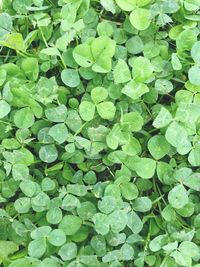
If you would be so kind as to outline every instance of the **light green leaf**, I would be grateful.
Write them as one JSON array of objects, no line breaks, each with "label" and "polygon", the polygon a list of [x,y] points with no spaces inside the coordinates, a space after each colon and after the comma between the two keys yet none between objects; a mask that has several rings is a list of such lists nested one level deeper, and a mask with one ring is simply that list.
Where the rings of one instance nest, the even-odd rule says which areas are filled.
[{"label": "light green leaf", "polygon": [[29,257],[37,258],[41,258],[44,254],[46,250],[46,243],[45,238],[41,238],[43,237],[39,238],[30,242],[28,248],[28,254],[31,256]]},{"label": "light green leaf", "polygon": [[184,207],[189,201],[188,194],[184,186],[180,184],[181,185],[177,185],[169,192],[168,196],[168,200],[171,206],[176,209],[180,209]]},{"label": "light green leaf", "polygon": [[81,118],[85,121],[90,121],[94,118],[95,110],[95,105],[92,103],[87,101],[83,101],[83,103],[82,101],[79,107],[79,111]]},{"label": "light green leaf", "polygon": [[24,108],[23,108],[17,111],[14,116],[14,121],[15,125],[19,128],[29,128],[33,125],[35,120],[34,115],[30,108],[28,107]]},{"label": "light green leaf", "polygon": [[165,79],[157,79],[155,83],[155,88],[158,92],[160,94],[164,95],[170,93],[173,89],[173,84],[169,81]]},{"label": "light green leaf", "polygon": [[128,220],[127,225],[131,230],[134,234],[136,234],[140,233],[143,228],[143,223],[139,216],[133,211],[131,211],[128,215]]},{"label": "light green leaf", "polygon": [[114,14],[115,14],[116,10],[116,8],[115,4],[113,0],[100,0],[101,5],[105,8],[104,9]]},{"label": "light green leaf", "polygon": [[66,217],[65,215],[59,225],[59,229],[63,230],[65,234],[70,236],[74,234],[80,229],[82,222],[82,221],[78,216],[72,215],[66,215]]},{"label": "light green leaf", "polygon": [[62,104],[62,105],[55,107],[46,109],[45,112],[45,114],[48,120],[54,122],[65,122],[67,118],[67,110],[66,106]]},{"label": "light green leaf", "polygon": [[123,124],[127,124],[132,132],[136,132],[141,130],[144,123],[144,121],[142,117],[138,112],[134,111],[135,112],[132,112],[124,114],[123,119]]},{"label": "light green leaf", "polygon": [[132,80],[127,84],[126,84],[122,90],[122,93],[128,96],[134,100],[137,100],[138,99],[143,95],[148,92],[149,92],[149,89],[147,85],[146,84],[137,82],[133,80]]},{"label": "light green leaf", "polygon": [[68,243],[61,247],[58,253],[59,255],[62,259],[62,260],[67,261],[69,261],[75,258],[77,254],[77,245],[75,243],[71,242]]},{"label": "light green leaf", "polygon": [[41,160],[47,163],[51,163],[55,161],[56,160],[58,156],[58,152],[55,146],[56,145],[45,145],[44,147],[43,145],[39,151],[39,156]]},{"label": "light green leaf", "polygon": [[13,254],[14,253],[18,251],[19,246],[15,243],[11,241],[8,241],[0,240],[0,260],[4,260],[8,258],[8,256]]},{"label": "light green leaf", "polygon": [[0,119],[4,118],[6,116],[10,113],[11,109],[10,105],[4,100],[0,100]]},{"label": "light green leaf", "polygon": [[97,111],[101,118],[108,120],[112,120],[113,119],[115,115],[116,109],[115,105],[111,102],[110,101],[106,101],[106,102],[99,103],[97,106]]},{"label": "light green leaf", "polygon": [[65,85],[66,85],[72,88],[77,87],[80,83],[81,81],[79,76],[78,71],[71,69],[66,69],[62,71],[61,75],[61,79]]},{"label": "light green leaf", "polygon": [[76,62],[81,66],[86,68],[91,66],[93,64],[94,60],[92,55],[91,48],[88,44],[83,44],[76,46],[74,50],[73,51],[73,56]]},{"label": "light green leaf", "polygon": [[199,86],[200,84],[200,67],[198,66],[192,66],[189,70],[188,74],[189,80],[193,85]]},{"label": "light green leaf", "polygon": [[152,156],[157,160],[161,159],[162,158],[169,152],[170,148],[170,146],[164,137],[160,135],[154,135],[148,142],[148,148]]},{"label": "light green leaf", "polygon": [[149,10],[147,9],[141,8],[137,8],[133,10],[130,15],[130,20],[131,24],[138,30],[141,31],[145,30],[150,26],[151,20],[151,15]]},{"label": "light green leaf", "polygon": [[111,213],[111,212],[117,208],[117,203],[115,198],[111,196],[104,196],[102,200],[98,202],[98,207],[101,212],[107,214]]},{"label": "light green leaf", "polygon": [[94,103],[96,104],[101,102],[105,100],[106,100],[106,99],[108,96],[108,91],[103,87],[96,87],[92,89],[91,93],[91,97]]},{"label": "light green leaf", "polygon": [[147,58],[141,56],[134,59],[133,64],[133,71],[132,69],[133,78],[134,78],[136,82],[144,82],[150,78],[152,76],[153,72],[153,67],[151,63]]},{"label": "light green leaf", "polygon": [[188,153],[192,148],[191,144],[188,138],[188,135],[185,129],[179,123],[175,122],[174,122],[172,123],[171,123],[167,130],[165,135],[166,139],[172,146],[176,147],[179,154],[184,155]]},{"label": "light green leaf", "polygon": [[162,106],[160,111],[159,113],[155,119],[153,123],[153,126],[156,128],[162,128],[168,125],[172,120],[172,116],[168,110],[164,107]]},{"label": "light green leaf", "polygon": [[136,156],[131,158],[126,163],[128,167],[135,171],[136,171],[137,175],[142,178],[147,179],[152,178],[155,172],[156,167],[156,163],[153,159],[149,158],[140,158]]},{"label": "light green leaf", "polygon": [[136,0],[116,0],[117,5],[123,10],[127,11],[131,11],[136,8]]},{"label": "light green leaf", "polygon": [[130,201],[131,200],[135,199],[137,198],[139,193],[136,185],[132,183],[128,182],[123,182],[125,183],[120,184],[121,193],[124,198]]},{"label": "light green leaf", "polygon": [[50,128],[48,133],[56,142],[60,144],[64,143],[67,139],[68,135],[68,130],[65,124],[64,123],[60,123],[55,125]]},{"label": "light green leaf", "polygon": [[50,244],[52,244],[52,245],[57,247],[58,246],[62,246],[66,241],[66,236],[63,230],[59,229],[55,229],[51,232],[50,232],[47,238]]},{"label": "light green leaf", "polygon": [[129,68],[127,64],[124,60],[120,59],[119,59],[117,64],[114,69],[113,76],[114,74],[114,80],[116,84],[123,83],[125,83],[131,80],[131,73]]},{"label": "light green leaf", "polygon": [[152,206],[152,201],[147,197],[138,197],[138,198],[134,200],[133,205],[133,209],[138,212],[146,212],[150,210],[151,210]]},{"label": "light green leaf", "polygon": [[101,213],[97,213],[93,216],[92,221],[94,222],[94,226],[95,230],[98,234],[104,235],[108,234],[110,228],[109,223],[109,219],[107,215]]}]

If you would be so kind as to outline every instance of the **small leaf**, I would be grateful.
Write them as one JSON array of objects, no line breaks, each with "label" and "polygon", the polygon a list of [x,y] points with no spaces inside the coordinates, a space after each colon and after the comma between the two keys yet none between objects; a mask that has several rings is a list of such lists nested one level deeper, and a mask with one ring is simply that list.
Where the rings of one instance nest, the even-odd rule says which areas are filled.
[{"label": "small leaf", "polygon": [[156,128],[162,128],[168,125],[172,120],[172,116],[168,110],[162,106],[160,111],[156,118],[155,119],[153,123],[153,126]]},{"label": "small leaf", "polygon": [[150,26],[151,20],[150,11],[147,9],[141,8],[137,8],[133,10],[130,15],[130,21],[131,23],[137,30],[142,31],[146,29]]},{"label": "small leaf", "polygon": [[66,69],[64,70],[63,70],[61,74],[61,78],[64,84],[72,88],[77,87],[80,83],[81,82],[80,79],[79,75],[77,71],[72,69]]},{"label": "small leaf", "polygon": [[58,255],[63,259],[61,260],[68,261],[69,261],[75,258],[76,258],[77,252],[77,245],[75,243],[71,242],[70,242],[62,246],[58,252]]},{"label": "small leaf", "polygon": [[66,241],[66,236],[63,230],[59,229],[55,229],[51,232],[50,232],[47,238],[50,244],[52,244],[52,245],[57,247],[58,246],[62,246]]},{"label": "small leaf", "polygon": [[111,102],[110,101],[106,101],[106,102],[99,103],[97,106],[97,111],[102,118],[107,120],[111,120],[113,119],[115,115],[116,109],[115,105]]},{"label": "small leaf", "polygon": [[30,242],[28,248],[28,252],[30,256],[30,257],[37,258],[41,258],[44,254],[46,250],[46,243],[45,238],[41,238],[43,237],[39,238]]},{"label": "small leaf", "polygon": [[169,202],[172,207],[176,209],[180,209],[184,207],[189,201],[188,196],[188,194],[186,190],[183,185],[177,185],[169,192],[168,197]]},{"label": "small leaf", "polygon": [[42,146],[39,152],[39,156],[41,160],[47,163],[51,163],[55,161],[56,160],[58,156],[58,152],[55,146],[56,145],[44,145],[46,146]]},{"label": "small leaf", "polygon": [[87,101],[83,101],[83,103],[82,101],[79,107],[79,111],[81,118],[85,121],[91,121],[94,117],[95,111],[95,107],[93,103]]},{"label": "small leaf", "polygon": [[131,73],[129,68],[127,64],[124,60],[120,59],[119,59],[117,64],[114,69],[113,76],[114,74],[114,80],[116,84],[123,83],[125,83],[131,80]]},{"label": "small leaf", "polygon": [[166,140],[163,136],[155,135],[148,141],[148,148],[152,156],[157,160],[161,159],[162,158],[169,152],[170,148],[170,146]]},{"label": "small leaf", "polygon": [[15,113],[14,118],[15,125],[19,128],[29,128],[33,125],[35,120],[34,115],[29,107],[25,107],[27,108],[23,108],[19,110]]},{"label": "small leaf", "polygon": [[59,225],[59,229],[63,230],[65,233],[65,234],[70,236],[74,234],[80,229],[82,222],[82,221],[78,216],[72,215],[66,215],[66,217],[65,215]]},{"label": "small leaf", "polygon": [[4,100],[0,100],[0,119],[4,118],[6,116],[10,113],[11,108],[9,104]]},{"label": "small leaf", "polygon": [[137,82],[133,80],[132,80],[127,84],[126,84],[122,90],[122,93],[128,96],[134,100],[137,100],[138,99],[143,95],[148,92],[149,92],[149,89],[147,85],[146,84]]}]

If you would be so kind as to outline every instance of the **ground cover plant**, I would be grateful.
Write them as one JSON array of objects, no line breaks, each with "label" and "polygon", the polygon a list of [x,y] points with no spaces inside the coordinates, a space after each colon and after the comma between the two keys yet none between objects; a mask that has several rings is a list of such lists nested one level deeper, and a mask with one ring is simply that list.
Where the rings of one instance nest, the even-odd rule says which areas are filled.
[{"label": "ground cover plant", "polygon": [[200,267],[200,68],[200,44],[199,37],[200,23],[200,0],[0,0],[0,87],[0,267],[114,267],[153,266],[158,267]]}]

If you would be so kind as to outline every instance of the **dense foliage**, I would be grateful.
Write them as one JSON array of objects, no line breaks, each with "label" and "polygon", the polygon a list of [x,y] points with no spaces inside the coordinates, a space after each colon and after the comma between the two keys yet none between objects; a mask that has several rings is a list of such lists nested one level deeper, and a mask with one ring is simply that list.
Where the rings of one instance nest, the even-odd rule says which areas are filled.
[{"label": "dense foliage", "polygon": [[153,266],[157,267],[200,266],[200,142],[200,42],[198,38],[200,30],[200,0],[5,0],[1,1],[0,25],[0,43],[1,47],[0,64],[0,220],[0,265],[6,267],[87,267]]}]

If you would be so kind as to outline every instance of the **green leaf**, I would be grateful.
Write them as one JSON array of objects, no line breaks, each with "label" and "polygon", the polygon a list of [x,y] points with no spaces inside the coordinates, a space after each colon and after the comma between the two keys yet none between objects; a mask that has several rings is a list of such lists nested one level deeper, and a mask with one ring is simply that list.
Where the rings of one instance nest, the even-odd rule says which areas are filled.
[{"label": "green leaf", "polygon": [[156,128],[162,128],[168,125],[172,120],[172,116],[168,110],[162,106],[160,111],[156,118],[155,119],[153,123],[153,126]]},{"label": "green leaf", "polygon": [[146,84],[137,82],[133,80],[130,81],[130,82],[123,87],[122,92],[124,94],[130,97],[131,99],[136,100],[138,99],[143,95],[148,92],[149,92],[149,89],[147,85]]},{"label": "green leaf", "polygon": [[32,58],[31,57],[23,59],[22,64],[21,62],[21,67],[25,74],[27,78],[33,81],[36,81],[38,79],[39,71],[39,67],[38,60],[36,58]]},{"label": "green leaf", "polygon": [[139,197],[135,200],[134,200],[133,204],[133,208],[135,211],[142,212],[146,212],[150,210],[151,210],[152,206],[152,201],[147,197]]},{"label": "green leaf", "polygon": [[13,254],[18,251],[19,247],[17,244],[11,241],[8,241],[0,240],[0,260],[5,260],[9,257],[8,256]]},{"label": "green leaf", "polygon": [[127,225],[131,230],[134,234],[136,234],[140,233],[143,228],[143,223],[139,216],[133,211],[131,211],[128,215],[128,220]]},{"label": "green leaf", "polygon": [[113,119],[115,115],[116,109],[115,105],[111,102],[110,101],[106,101],[106,102],[99,103],[97,106],[97,111],[101,118],[105,119],[106,120],[111,120]]},{"label": "green leaf", "polygon": [[188,135],[185,129],[180,124],[176,122],[172,122],[169,127],[168,127],[165,135],[166,139],[172,146],[176,147],[179,154],[184,155],[188,153],[191,149],[191,144],[188,138]]},{"label": "green leaf", "polygon": [[52,244],[52,245],[57,247],[58,245],[58,247],[63,245],[66,241],[66,236],[63,230],[59,229],[55,229],[51,232],[50,233],[47,238],[50,244]]},{"label": "green leaf", "polygon": [[200,61],[200,55],[199,57],[200,49],[200,42],[198,42],[200,41],[196,42],[193,46],[191,50],[191,55],[193,59],[196,63],[199,63]]},{"label": "green leaf", "polygon": [[62,259],[62,260],[67,261],[71,260],[75,258],[76,258],[77,254],[77,245],[75,244],[76,243],[70,242],[61,247],[58,253],[59,255]]},{"label": "green leaf", "polygon": [[14,164],[12,170],[12,175],[15,181],[16,180],[24,180],[28,179],[29,175],[29,170],[27,166],[23,164]]},{"label": "green leaf", "polygon": [[98,234],[100,234],[104,236],[104,235],[108,234],[110,228],[109,223],[109,219],[107,215],[101,213],[97,213],[93,216],[92,221],[94,222],[94,226],[95,230]]},{"label": "green leaf", "polygon": [[151,63],[147,58],[141,56],[134,59],[133,64],[133,71],[132,69],[133,78],[134,78],[136,82],[144,82],[150,78],[152,78],[151,77],[153,73],[153,67]]},{"label": "green leaf", "polygon": [[103,213],[108,214],[115,210],[117,207],[117,203],[114,197],[110,196],[104,196],[102,200],[98,202],[98,209]]},{"label": "green leaf", "polygon": [[130,20],[131,24],[138,30],[141,31],[145,30],[150,26],[151,20],[151,15],[149,10],[147,9],[141,8],[137,8],[133,10],[130,15]]},{"label": "green leaf", "polygon": [[30,242],[28,248],[28,254],[31,256],[29,257],[37,258],[41,258],[44,254],[46,250],[46,243],[45,238],[41,238],[43,237],[36,239]]},{"label": "green leaf", "polygon": [[33,125],[35,120],[34,115],[30,108],[28,107],[24,108],[23,108],[17,111],[14,116],[14,121],[15,125],[19,128],[29,128]]},{"label": "green leaf", "polygon": [[144,123],[144,121],[141,115],[137,112],[132,112],[124,114],[123,119],[123,124],[127,124],[130,129],[132,132],[136,132],[141,130]]},{"label": "green leaf", "polygon": [[116,84],[123,83],[125,83],[131,80],[131,73],[129,68],[127,64],[124,60],[120,59],[119,59],[117,64],[116,65],[114,69],[113,76],[114,74],[114,80]]},{"label": "green leaf", "polygon": [[77,71],[72,69],[66,69],[64,70],[63,70],[61,74],[61,78],[64,84],[72,88],[77,87],[80,83],[81,82],[80,79],[79,75]]},{"label": "green leaf", "polygon": [[64,143],[67,139],[68,135],[68,130],[65,124],[64,123],[60,123],[55,125],[50,128],[48,133],[56,142],[60,144]]},{"label": "green leaf", "polygon": [[22,198],[19,198],[15,201],[14,206],[17,212],[20,213],[28,213],[31,206],[31,203],[29,198],[25,197],[20,197]]},{"label": "green leaf", "polygon": [[3,40],[0,40],[0,44],[1,46],[5,46],[12,49],[22,51],[24,50],[24,41],[21,33],[9,33],[11,34],[7,34],[3,36]]},{"label": "green leaf", "polygon": [[165,79],[157,79],[155,83],[155,88],[158,92],[160,94],[164,95],[170,93],[173,89],[173,84],[169,81]]},{"label": "green leaf", "polygon": [[126,163],[132,170],[136,171],[137,175],[142,178],[147,179],[148,179],[152,178],[155,172],[156,167],[156,163],[153,159],[149,158],[140,158],[135,156],[135,157],[130,158],[130,160]]},{"label": "green leaf", "polygon": [[200,73],[200,67],[198,66],[192,66],[189,70],[188,74],[189,80],[193,85],[195,85],[199,86],[200,84],[200,77],[199,79],[200,75],[199,77]]},{"label": "green leaf", "polygon": [[43,145],[39,151],[39,156],[42,161],[47,163],[51,163],[55,161],[56,160],[58,156],[58,152],[55,146],[56,145],[45,145],[44,147]]},{"label": "green leaf", "polygon": [[163,234],[164,235],[159,235],[150,241],[149,246],[150,250],[153,252],[157,252],[157,251],[161,250],[161,249],[165,244],[167,240],[167,235]]},{"label": "green leaf", "polygon": [[172,55],[172,65],[174,70],[181,70],[182,69],[182,65],[178,57],[174,52]]},{"label": "green leaf", "polygon": [[177,185],[169,192],[168,196],[168,200],[171,206],[176,209],[180,209],[184,207],[189,201],[188,194],[186,190],[183,185]]},{"label": "green leaf", "polygon": [[169,152],[170,148],[170,146],[166,140],[165,137],[157,135],[154,135],[148,142],[148,147],[149,151],[153,157],[157,160],[161,159],[162,158]]},{"label": "green leaf", "polygon": [[198,191],[200,191],[200,178],[199,173],[195,173],[191,175],[190,176],[183,179],[183,184],[192,189]]},{"label": "green leaf", "polygon": [[96,209],[95,205],[88,201],[84,202],[82,202],[77,208],[77,212],[80,218],[82,218],[84,220],[91,220],[91,218],[95,215],[96,211]]},{"label": "green leaf", "polygon": [[176,45],[178,50],[183,51],[187,50],[185,51],[191,50],[191,49],[196,42],[197,40],[197,36],[195,32],[196,31],[194,31],[190,29],[185,29],[187,30],[182,31],[178,36],[176,40]]},{"label": "green leaf", "polygon": [[82,221],[78,216],[72,215],[66,215],[66,217],[65,215],[59,225],[59,229],[63,230],[65,234],[70,236],[74,234],[80,229],[82,222]]},{"label": "green leaf", "polygon": [[56,122],[65,122],[67,118],[67,109],[65,105],[61,105],[56,107],[46,109],[45,112],[46,117],[49,121]]},{"label": "green leaf", "polygon": [[127,47],[128,52],[134,55],[139,54],[144,50],[144,44],[142,40],[139,36],[135,36],[131,37],[131,38],[127,40],[126,45],[126,49]]},{"label": "green leaf", "polygon": [[0,16],[0,38],[3,39],[1,38],[5,36],[3,35],[9,34],[11,32],[12,28],[13,25],[11,16],[7,13],[1,13]]},{"label": "green leaf", "polygon": [[115,14],[116,10],[116,8],[115,4],[113,0],[100,0],[101,5],[105,8],[104,9],[114,14]]},{"label": "green leaf", "polygon": [[134,0],[116,0],[117,5],[123,10],[128,11],[133,11],[131,10],[135,9],[136,5],[136,1]]},{"label": "green leaf", "polygon": [[11,109],[10,105],[4,100],[0,100],[0,119],[4,118],[6,116],[10,113]]},{"label": "green leaf", "polygon": [[138,197],[138,193],[139,193],[136,185],[135,185],[131,183],[127,182],[126,183],[122,183],[120,186],[122,195],[125,199],[130,200],[136,199]]},{"label": "green leaf", "polygon": [[54,208],[50,208],[47,213],[46,216],[46,220],[47,218],[48,223],[53,224],[57,224],[61,221],[63,216],[62,217],[62,212],[60,208],[56,207],[52,207]]},{"label": "green leaf", "polygon": [[110,214],[109,215],[109,221],[111,229],[113,233],[118,233],[122,231],[126,226],[128,221],[128,217],[126,212],[122,210],[117,210],[115,211]]},{"label": "green leaf", "polygon": [[85,121],[91,121],[94,117],[95,111],[95,107],[93,103],[87,101],[83,101],[83,103],[82,101],[79,107],[79,111],[81,118]]},{"label": "green leaf", "polygon": [[92,65],[94,61],[91,50],[91,47],[87,44],[83,44],[76,46],[74,50],[73,51],[73,56],[78,65],[79,65],[86,68],[92,66]]},{"label": "green leaf", "polygon": [[103,87],[96,87],[92,89],[91,94],[92,101],[96,104],[97,104],[107,99],[108,95],[108,91]]},{"label": "green leaf", "polygon": [[188,159],[189,163],[193,166],[200,166],[200,145],[198,144],[196,144],[189,154]]}]

